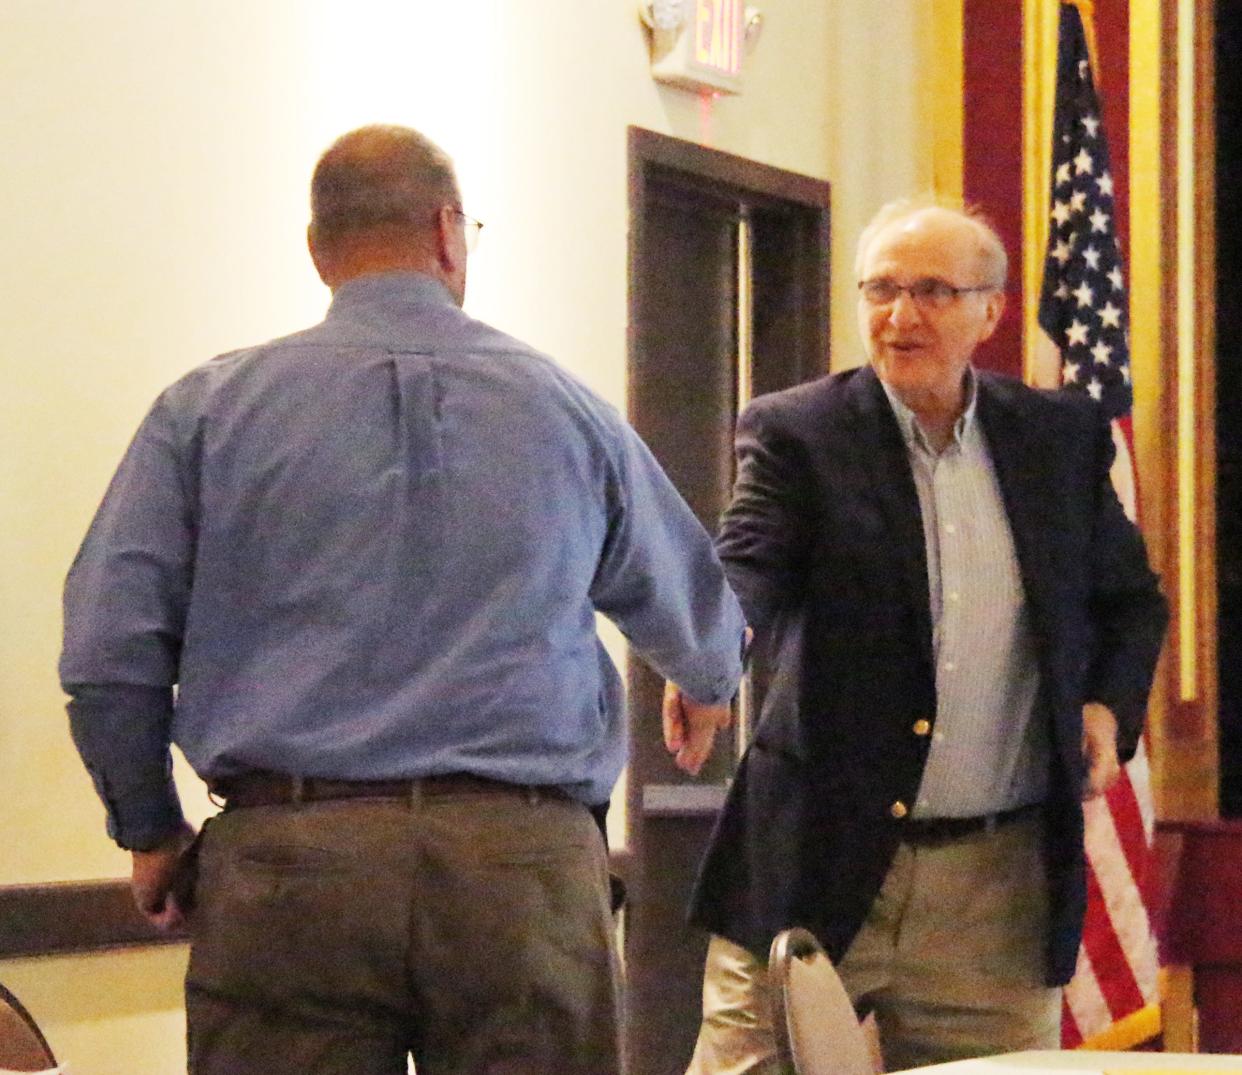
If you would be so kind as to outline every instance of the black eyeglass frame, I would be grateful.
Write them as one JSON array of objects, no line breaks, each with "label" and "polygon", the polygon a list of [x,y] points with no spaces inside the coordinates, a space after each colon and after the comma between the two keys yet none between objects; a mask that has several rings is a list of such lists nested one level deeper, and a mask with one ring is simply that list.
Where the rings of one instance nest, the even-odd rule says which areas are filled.
[{"label": "black eyeglass frame", "polygon": [[[921,309],[945,309],[964,294],[989,292],[999,290],[996,285],[955,286],[937,277],[922,278],[908,285],[901,285],[890,279],[882,277],[859,281],[857,286],[863,299],[873,306],[881,307],[893,304],[903,292],[909,295],[912,302]],[[868,289],[881,289],[881,293],[868,294]]]}]

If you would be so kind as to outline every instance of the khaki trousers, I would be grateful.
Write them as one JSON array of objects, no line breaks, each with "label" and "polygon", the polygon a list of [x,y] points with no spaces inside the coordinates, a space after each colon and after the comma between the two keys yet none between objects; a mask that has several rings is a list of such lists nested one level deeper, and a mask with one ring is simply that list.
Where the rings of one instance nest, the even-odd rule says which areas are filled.
[{"label": "khaki trousers", "polygon": [[[936,846],[901,846],[866,921],[837,968],[857,1009],[874,1012],[886,1069],[890,1071],[1006,1051],[1060,1047],[1061,990],[1042,984],[1048,915],[1040,819],[1036,817]],[[778,1075],[766,962],[723,938],[713,937],[709,946],[703,992],[703,1021],[688,1075]]]},{"label": "khaki trousers", "polygon": [[191,958],[186,984],[190,1071],[195,1075],[405,1075],[410,1053],[421,1075],[481,1073],[613,1075],[621,1070],[619,992],[603,841],[587,809],[580,804],[514,789],[430,796],[418,801],[371,799],[232,809],[211,822],[203,843]]}]

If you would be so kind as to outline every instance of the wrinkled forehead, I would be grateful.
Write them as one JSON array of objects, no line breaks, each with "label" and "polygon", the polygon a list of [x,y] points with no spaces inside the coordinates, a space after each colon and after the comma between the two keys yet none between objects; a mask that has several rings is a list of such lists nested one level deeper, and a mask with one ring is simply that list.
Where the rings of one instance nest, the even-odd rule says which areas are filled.
[{"label": "wrinkled forehead", "polygon": [[945,210],[933,208],[892,221],[872,237],[862,257],[862,280],[883,276],[905,279],[935,277],[959,284],[980,270],[984,257],[985,245],[976,225],[968,219]]}]

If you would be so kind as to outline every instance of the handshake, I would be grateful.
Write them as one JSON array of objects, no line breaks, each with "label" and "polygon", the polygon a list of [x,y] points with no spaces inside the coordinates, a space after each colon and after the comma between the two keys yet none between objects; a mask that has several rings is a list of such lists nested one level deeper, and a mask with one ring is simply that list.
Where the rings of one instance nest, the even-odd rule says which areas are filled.
[{"label": "handshake", "polygon": [[665,687],[662,706],[663,734],[666,749],[675,756],[675,764],[685,772],[696,776],[710,755],[717,731],[728,728],[732,721],[732,710],[730,704],[708,705],[697,702],[683,693],[675,683],[668,682]]}]

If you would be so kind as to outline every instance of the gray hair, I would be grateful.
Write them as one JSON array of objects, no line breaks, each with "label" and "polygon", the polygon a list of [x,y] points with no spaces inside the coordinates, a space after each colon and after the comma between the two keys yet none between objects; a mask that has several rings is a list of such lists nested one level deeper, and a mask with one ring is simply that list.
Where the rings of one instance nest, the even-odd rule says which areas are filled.
[{"label": "gray hair", "polygon": [[1003,242],[994,226],[983,211],[976,206],[964,204],[960,201],[929,195],[899,199],[888,203],[880,209],[862,231],[858,241],[855,263],[855,277],[861,279],[864,259],[870,246],[879,233],[890,225],[929,209],[938,209],[958,217],[973,226],[979,241],[977,256],[982,278],[990,285],[1003,290],[1007,279],[1008,257]]},{"label": "gray hair", "polygon": [[414,129],[389,125],[369,125],[350,132],[337,139],[319,159],[311,180],[311,235],[318,241],[327,243],[380,226],[395,226],[419,231],[429,228],[438,209],[445,205],[460,206],[460,195],[451,159],[439,147]]}]

